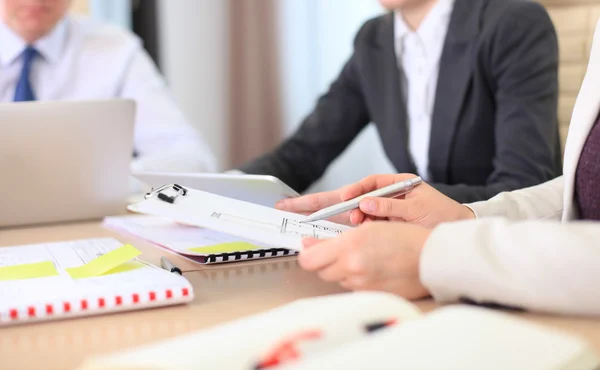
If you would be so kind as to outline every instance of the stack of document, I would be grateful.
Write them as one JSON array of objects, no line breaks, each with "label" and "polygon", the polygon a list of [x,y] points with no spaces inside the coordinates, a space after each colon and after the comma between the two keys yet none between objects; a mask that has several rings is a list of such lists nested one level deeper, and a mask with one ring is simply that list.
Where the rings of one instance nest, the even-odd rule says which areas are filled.
[{"label": "stack of document", "polygon": [[105,218],[104,223],[105,227],[116,231],[126,233],[150,242],[194,262],[205,264],[240,261],[245,260],[286,256],[296,254],[296,251],[280,248],[273,248],[269,246],[231,235],[203,228],[181,224],[168,218],[142,215],[129,215],[131,216],[111,217]]}]

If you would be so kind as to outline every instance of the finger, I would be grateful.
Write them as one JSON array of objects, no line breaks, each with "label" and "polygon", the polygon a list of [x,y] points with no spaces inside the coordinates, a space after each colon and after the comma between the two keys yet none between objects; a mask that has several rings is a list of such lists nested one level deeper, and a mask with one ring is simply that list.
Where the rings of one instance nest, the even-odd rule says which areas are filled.
[{"label": "finger", "polygon": [[338,238],[325,240],[301,251],[298,257],[298,262],[302,268],[308,271],[317,271],[325,268],[338,260],[342,253],[344,244],[339,242],[344,238],[342,237]]},{"label": "finger", "polygon": [[385,198],[365,198],[359,203],[360,210],[368,216],[391,218],[398,218],[404,220],[409,206],[410,205],[408,200],[404,200]]},{"label": "finger", "polygon": [[365,277],[361,276],[346,276],[348,277],[344,277],[344,279],[340,281],[340,285],[347,289],[356,291],[357,290],[365,290],[368,285],[367,286],[367,281]]},{"label": "finger", "polygon": [[393,184],[397,182],[406,180],[414,177],[414,175],[408,174],[397,174],[391,175],[372,175],[362,180],[355,184],[344,187],[341,191],[340,197],[341,197],[342,202],[373,191]]},{"label": "finger", "polygon": [[347,281],[344,280],[344,281],[339,282],[339,285],[345,289],[350,290],[352,290],[351,286],[349,285]]},{"label": "finger", "polygon": [[369,277],[367,273],[366,266],[359,247],[357,250],[356,246],[359,245],[361,240],[360,231],[355,229],[349,232],[338,239],[338,243],[344,247],[344,248],[335,260],[329,265],[319,270],[318,275],[323,281],[334,282],[349,281],[354,286],[361,286]]},{"label": "finger", "polygon": [[347,278],[347,274],[341,263],[338,261],[321,270],[318,274],[321,279],[327,282],[338,282],[342,281]]},{"label": "finger", "polygon": [[275,208],[288,212],[299,213],[311,213],[340,202],[340,198],[339,191],[332,191],[330,192],[325,192],[312,194],[294,198],[283,199],[276,203]]},{"label": "finger", "polygon": [[303,246],[306,250],[307,249],[317,244],[322,242],[323,241],[318,239],[312,238],[305,238],[302,240]]},{"label": "finger", "polygon": [[349,217],[350,213],[348,212],[344,212],[344,213],[328,218],[327,221],[333,222],[339,224],[347,225],[350,226],[352,225]]},{"label": "finger", "polygon": [[[387,218],[383,217],[378,217],[370,215],[368,215],[357,209],[358,210],[354,210],[350,216],[351,225],[358,225],[374,221],[381,221],[388,220]],[[397,219],[395,220],[399,221],[401,220]]]},{"label": "finger", "polygon": [[358,225],[362,223],[363,222],[365,218],[365,214],[359,209],[354,209],[356,210],[351,211],[350,216],[350,223],[354,225]]},{"label": "finger", "polygon": [[393,175],[372,175],[362,180],[357,183],[347,186],[343,188],[340,195],[342,201],[346,201],[375,190],[380,187],[390,185],[394,182]]}]

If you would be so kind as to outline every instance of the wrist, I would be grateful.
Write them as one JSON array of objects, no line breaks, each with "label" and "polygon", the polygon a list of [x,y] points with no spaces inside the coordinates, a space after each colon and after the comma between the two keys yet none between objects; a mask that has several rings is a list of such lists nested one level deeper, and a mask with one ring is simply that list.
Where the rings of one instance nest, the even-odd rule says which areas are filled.
[{"label": "wrist", "polygon": [[434,230],[425,229],[421,235],[422,238],[419,244],[420,244],[418,259],[417,272],[417,284],[415,284],[414,291],[411,295],[410,299],[414,300],[428,298],[432,296],[429,290],[425,285],[421,277],[421,269],[423,252]]},{"label": "wrist", "polygon": [[469,207],[465,205],[461,205],[461,213],[459,219],[460,220],[473,220],[477,218],[475,212]]}]

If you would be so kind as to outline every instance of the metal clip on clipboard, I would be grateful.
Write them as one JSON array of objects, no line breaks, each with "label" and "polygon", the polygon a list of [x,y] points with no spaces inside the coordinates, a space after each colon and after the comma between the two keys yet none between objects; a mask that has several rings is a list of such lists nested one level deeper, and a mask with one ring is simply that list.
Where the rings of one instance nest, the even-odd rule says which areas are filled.
[{"label": "metal clip on clipboard", "polygon": [[[182,196],[186,196],[188,191],[183,187],[177,184],[167,184],[155,189],[153,188],[149,193],[145,194],[144,198],[148,199],[154,196],[157,196],[157,198],[168,203],[173,204],[178,197]],[[168,190],[172,190],[176,193],[170,196],[164,193]]]}]

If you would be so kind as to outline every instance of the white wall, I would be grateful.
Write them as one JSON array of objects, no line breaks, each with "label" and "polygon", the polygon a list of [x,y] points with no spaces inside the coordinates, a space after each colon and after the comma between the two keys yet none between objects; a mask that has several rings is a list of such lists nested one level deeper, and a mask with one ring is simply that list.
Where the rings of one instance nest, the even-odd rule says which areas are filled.
[{"label": "white wall", "polygon": [[220,169],[226,164],[228,109],[227,101],[228,89],[228,62],[229,46],[228,1],[214,0],[159,0],[160,38],[160,62],[164,74],[176,100],[188,118],[202,133],[218,159]]},{"label": "white wall", "polygon": [[[352,43],[357,31],[366,20],[383,12],[377,0],[285,0],[281,0],[280,45],[282,65],[283,96],[286,133],[290,134],[312,109],[318,96],[324,92],[340,71],[343,65],[352,53]],[[395,171],[385,156],[375,129],[371,126],[335,161],[321,181],[309,191],[315,191],[335,188],[358,180],[372,173],[391,173]]]}]

